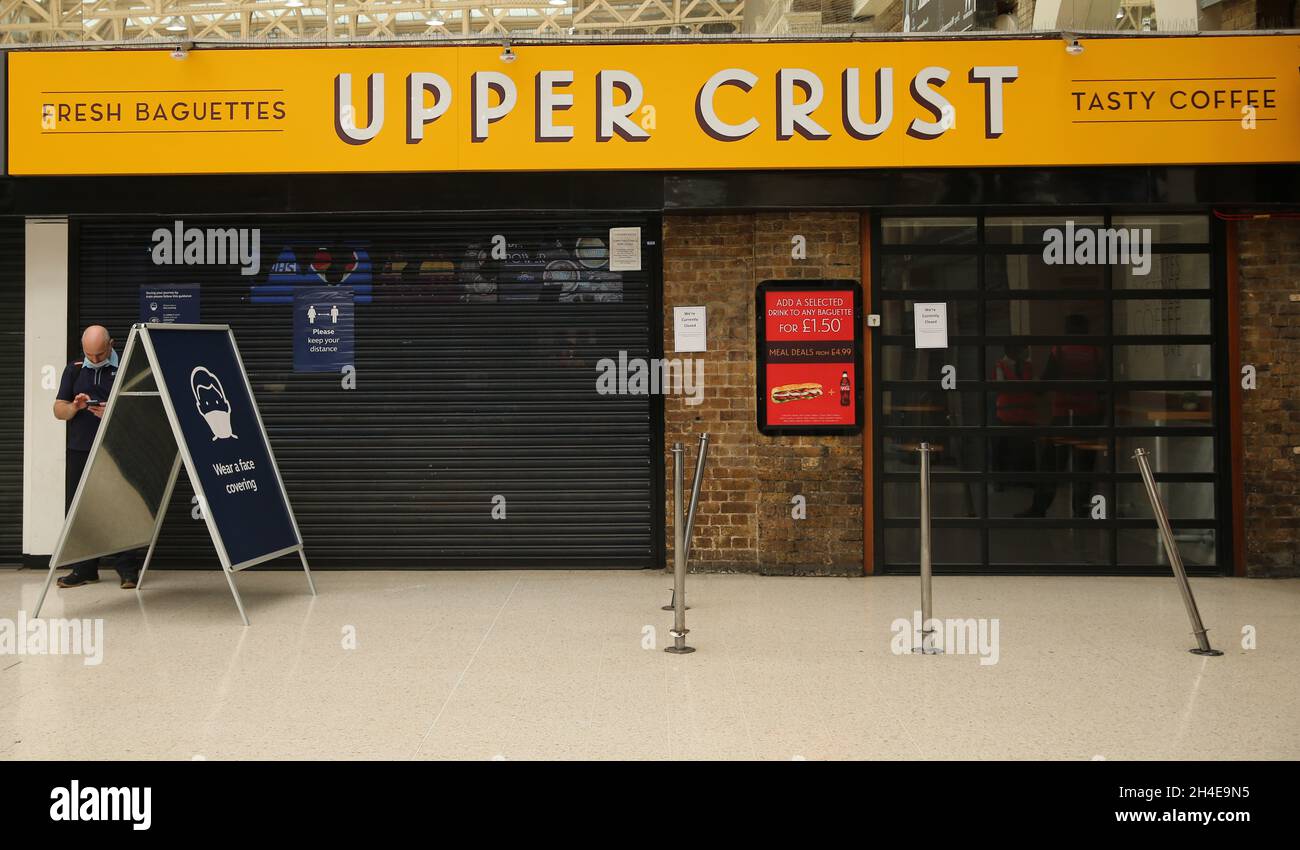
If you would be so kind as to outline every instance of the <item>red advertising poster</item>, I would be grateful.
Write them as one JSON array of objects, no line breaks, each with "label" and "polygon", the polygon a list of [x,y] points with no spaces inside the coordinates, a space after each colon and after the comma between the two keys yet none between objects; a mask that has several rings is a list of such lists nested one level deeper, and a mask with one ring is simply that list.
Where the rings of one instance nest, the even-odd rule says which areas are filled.
[{"label": "red advertising poster", "polygon": [[760,373],[759,426],[766,433],[826,433],[851,432],[860,428],[862,407],[859,392],[859,288],[856,282],[807,281],[803,282],[767,282],[759,287],[759,359]]}]

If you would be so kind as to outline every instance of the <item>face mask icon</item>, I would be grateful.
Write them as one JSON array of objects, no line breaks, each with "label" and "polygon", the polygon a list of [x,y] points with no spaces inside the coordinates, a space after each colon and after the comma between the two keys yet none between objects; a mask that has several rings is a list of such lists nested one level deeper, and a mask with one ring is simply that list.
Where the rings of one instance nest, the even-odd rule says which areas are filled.
[{"label": "face mask icon", "polygon": [[192,371],[190,380],[197,410],[203,417],[213,434],[213,440],[232,438],[238,438],[232,431],[230,405],[225,396],[220,380],[205,367],[199,366]]}]

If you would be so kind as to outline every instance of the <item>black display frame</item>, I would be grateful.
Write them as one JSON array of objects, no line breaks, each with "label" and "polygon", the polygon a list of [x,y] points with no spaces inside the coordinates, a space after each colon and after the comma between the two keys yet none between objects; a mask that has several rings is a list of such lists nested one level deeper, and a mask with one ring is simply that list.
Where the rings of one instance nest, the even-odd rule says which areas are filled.
[{"label": "black display frame", "polygon": [[[863,289],[860,280],[810,278],[806,279],[775,279],[762,281],[755,288],[755,364],[756,420],[758,431],[765,436],[852,436],[862,434],[865,420],[864,366]],[[769,390],[767,383],[766,328],[764,309],[765,297],[769,292],[810,291],[850,291],[853,300],[854,346],[853,364],[854,374],[854,400],[853,404],[855,423],[851,425],[800,426],[775,426],[767,424],[766,403]]]}]

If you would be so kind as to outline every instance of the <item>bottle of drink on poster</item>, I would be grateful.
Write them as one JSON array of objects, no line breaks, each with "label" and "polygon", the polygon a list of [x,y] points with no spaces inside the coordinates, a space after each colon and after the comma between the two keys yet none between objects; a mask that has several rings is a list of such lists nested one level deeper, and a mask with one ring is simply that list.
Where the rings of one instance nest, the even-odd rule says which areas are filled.
[{"label": "bottle of drink on poster", "polygon": [[851,387],[847,371],[842,372],[840,384],[840,405],[846,407],[850,405]]}]

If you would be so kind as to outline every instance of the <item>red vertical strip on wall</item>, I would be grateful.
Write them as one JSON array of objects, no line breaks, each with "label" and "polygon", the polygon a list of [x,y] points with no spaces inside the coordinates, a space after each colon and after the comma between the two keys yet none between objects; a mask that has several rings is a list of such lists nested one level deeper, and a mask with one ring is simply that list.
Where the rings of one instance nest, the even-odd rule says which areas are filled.
[{"label": "red vertical strip on wall", "polygon": [[[866,327],[862,336],[864,365],[863,372],[864,387],[859,388],[864,400],[863,426],[862,430],[863,440],[863,539],[864,575],[872,575],[874,571],[874,492],[873,415],[874,411],[873,392],[873,349],[871,328]],[[871,214],[863,211],[860,222],[861,267],[860,271],[863,294],[863,323],[867,321],[866,317],[873,312],[871,268]]]}]

